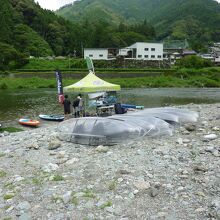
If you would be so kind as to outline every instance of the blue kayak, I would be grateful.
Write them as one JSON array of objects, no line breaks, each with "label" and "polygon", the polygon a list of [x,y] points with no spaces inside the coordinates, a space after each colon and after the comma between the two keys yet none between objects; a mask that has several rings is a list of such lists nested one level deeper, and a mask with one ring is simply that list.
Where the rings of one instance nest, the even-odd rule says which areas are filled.
[{"label": "blue kayak", "polygon": [[122,109],[123,108],[127,108],[138,109],[144,109],[144,106],[141,106],[129,104],[121,104]]},{"label": "blue kayak", "polygon": [[64,116],[62,115],[48,115],[40,114],[39,117],[40,118],[44,120],[53,121],[63,121],[64,120]]}]

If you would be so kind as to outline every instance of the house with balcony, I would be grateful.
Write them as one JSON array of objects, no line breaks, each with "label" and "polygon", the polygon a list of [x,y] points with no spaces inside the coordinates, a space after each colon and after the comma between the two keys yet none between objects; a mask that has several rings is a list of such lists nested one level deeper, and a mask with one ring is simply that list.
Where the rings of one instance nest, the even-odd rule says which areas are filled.
[{"label": "house with balcony", "polygon": [[136,42],[136,43],[131,45],[131,46],[125,48],[119,49],[119,56],[124,56],[125,59],[145,60],[160,61],[164,60],[163,59],[163,43],[152,43],[140,42]]}]

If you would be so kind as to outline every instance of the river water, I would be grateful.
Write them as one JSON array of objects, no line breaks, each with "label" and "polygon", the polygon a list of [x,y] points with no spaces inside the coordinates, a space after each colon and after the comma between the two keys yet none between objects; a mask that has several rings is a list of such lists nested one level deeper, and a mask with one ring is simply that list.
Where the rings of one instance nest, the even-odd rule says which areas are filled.
[{"label": "river water", "polygon": [[[18,123],[18,119],[22,117],[26,117],[30,118],[37,119],[39,114],[63,114],[63,108],[58,103],[57,98],[57,94],[55,89],[36,89],[34,90],[5,90],[0,91],[0,123],[7,125],[19,126]],[[175,105],[182,105],[190,103],[200,104],[203,103],[215,103],[220,102],[220,88],[152,88],[148,89],[148,88],[138,89],[124,89],[119,92],[119,96],[120,102],[125,103],[140,105],[144,105],[146,107],[157,107]],[[76,96],[76,94],[69,94],[71,102]]]}]

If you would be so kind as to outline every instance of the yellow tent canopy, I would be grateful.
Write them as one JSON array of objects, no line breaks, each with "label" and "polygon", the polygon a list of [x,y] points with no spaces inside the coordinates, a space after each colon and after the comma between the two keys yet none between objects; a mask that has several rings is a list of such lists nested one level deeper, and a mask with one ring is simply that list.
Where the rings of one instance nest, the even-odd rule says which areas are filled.
[{"label": "yellow tent canopy", "polygon": [[76,83],[69,86],[64,87],[64,92],[91,92],[108,91],[118,91],[121,89],[120,85],[114,84],[109,83],[103,80],[98,77],[91,71],[88,75]]}]

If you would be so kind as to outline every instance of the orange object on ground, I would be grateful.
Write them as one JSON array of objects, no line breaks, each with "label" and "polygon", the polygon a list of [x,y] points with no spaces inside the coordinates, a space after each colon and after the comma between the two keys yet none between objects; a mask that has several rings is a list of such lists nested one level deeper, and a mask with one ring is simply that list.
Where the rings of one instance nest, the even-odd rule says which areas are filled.
[{"label": "orange object on ground", "polygon": [[21,118],[20,120],[19,118],[19,124],[29,126],[35,127],[39,125],[40,123],[40,122],[36,120],[26,119]]}]

